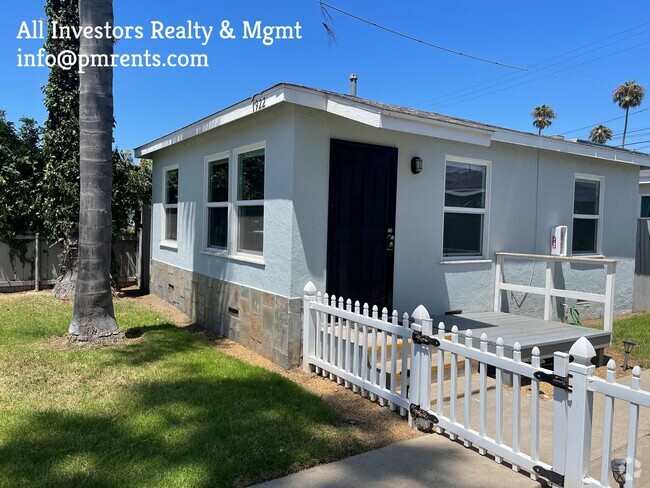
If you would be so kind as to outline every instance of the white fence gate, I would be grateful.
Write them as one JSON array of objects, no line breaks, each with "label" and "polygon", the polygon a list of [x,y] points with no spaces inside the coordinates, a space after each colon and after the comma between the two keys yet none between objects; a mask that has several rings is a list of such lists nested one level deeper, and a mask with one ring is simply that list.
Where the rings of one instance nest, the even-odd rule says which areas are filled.
[{"label": "white fence gate", "polygon": [[[418,418],[431,422],[441,434],[446,431],[453,441],[461,437],[467,447],[475,446],[481,454],[491,453],[497,462],[507,461],[515,471],[524,470],[535,480],[539,475],[557,486],[576,487],[609,487],[612,479],[610,472],[615,404],[619,400],[629,403],[629,421],[627,429],[626,488],[634,487],[637,469],[635,465],[640,407],[650,407],[650,393],[640,390],[640,368],[634,367],[631,387],[615,383],[615,363],[610,360],[606,381],[596,377],[591,360],[596,354],[586,337],[579,339],[570,350],[573,361],[569,361],[569,353],[555,352],[553,371],[542,368],[538,348],[533,349],[531,364],[522,363],[519,344],[515,343],[511,359],[505,356],[503,339],[497,340],[495,353],[488,352],[487,336],[482,334],[479,348],[473,347],[472,330],[460,334],[455,326],[449,334],[440,322],[434,335],[432,320],[423,306],[418,307],[411,318],[407,313],[400,318],[397,313],[377,309],[325,294],[321,295],[310,281],[305,288],[303,304],[303,367],[340,383],[409,417],[409,424],[414,425]],[[550,383],[555,387],[551,421],[544,428],[552,433],[552,455],[545,462],[540,459],[540,382]],[[602,433],[602,460],[597,478],[589,474],[592,434],[599,429]],[[605,395],[605,412],[602,425],[595,425],[593,418],[594,394]],[[531,394],[528,403],[521,387],[524,381],[530,381]],[[494,370],[494,375],[488,375],[489,368]],[[512,399],[506,406],[506,396]]]}]

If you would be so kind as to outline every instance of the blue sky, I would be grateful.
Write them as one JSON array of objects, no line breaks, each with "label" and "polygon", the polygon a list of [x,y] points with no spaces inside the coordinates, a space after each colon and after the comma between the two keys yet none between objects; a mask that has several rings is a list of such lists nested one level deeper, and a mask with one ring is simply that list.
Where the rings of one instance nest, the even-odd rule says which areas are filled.
[{"label": "blue sky", "polygon": [[[122,40],[116,46],[117,53],[204,53],[209,56],[210,68],[116,68],[115,77],[116,144],[129,150],[283,81],[347,93],[350,73],[359,73],[359,96],[532,132],[530,110],[544,103],[552,106],[559,116],[545,133],[586,138],[592,125],[622,116],[624,112],[611,102],[611,91],[622,82],[633,79],[650,89],[650,5],[644,0],[625,1],[624,12],[618,0],[587,1],[457,0],[453,2],[362,0],[329,0],[332,5],[410,36],[457,51],[519,67],[528,67],[535,72],[518,71],[469,59],[399,37],[331,10],[337,41],[331,46],[321,24],[323,20],[317,0],[233,0],[181,2],[174,0],[114,0],[116,26],[144,26],[144,39]],[[6,110],[11,121],[26,115],[44,121],[41,86],[47,81],[47,68],[17,68],[17,51],[36,53],[43,43],[39,40],[16,39],[21,22],[43,18],[43,1],[4,2],[0,46],[0,109]],[[216,28],[206,47],[199,40],[162,40],[149,38],[151,21],[161,21],[168,25],[185,25],[189,19]],[[244,20],[271,25],[302,25],[302,39],[278,41],[270,46],[241,38],[241,25]],[[628,145],[650,152],[650,94],[638,113],[630,117]],[[229,20],[239,39],[225,40],[218,36],[222,20]],[[623,130],[623,118],[606,123],[618,137]],[[620,144],[620,136],[611,143]],[[547,74],[559,71],[561,76]]]}]

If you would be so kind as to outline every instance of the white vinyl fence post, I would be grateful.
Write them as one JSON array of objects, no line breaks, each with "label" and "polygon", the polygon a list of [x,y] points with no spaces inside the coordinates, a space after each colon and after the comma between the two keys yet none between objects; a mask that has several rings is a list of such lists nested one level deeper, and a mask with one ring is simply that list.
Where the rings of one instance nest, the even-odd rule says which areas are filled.
[{"label": "white vinyl fence post", "polygon": [[303,367],[306,371],[310,372],[309,357],[315,355],[315,343],[317,331],[316,325],[317,323],[317,312],[311,308],[311,303],[315,301],[317,291],[315,285],[310,281],[304,286],[303,307]]},{"label": "white vinyl fence post", "polygon": [[[554,471],[559,474],[565,474],[566,469],[567,431],[567,420],[568,391],[555,386],[553,395],[554,399],[553,408],[553,449],[552,466]],[[566,377],[569,372],[569,354],[561,352],[554,352],[554,374],[560,377]]]},{"label": "white vinyl fence post", "polygon": [[551,291],[554,286],[554,261],[548,260],[546,261],[545,280],[544,309],[544,321],[551,321],[551,312],[552,302]]},{"label": "white vinyl fence post", "polygon": [[596,354],[592,345],[584,336],[574,343],[569,352],[575,359],[569,365],[570,384],[572,389],[569,395],[566,445],[570,448],[566,449],[566,469],[564,486],[583,486],[583,480],[587,475],[590,463],[590,459],[593,413],[593,392],[588,390],[588,383],[595,370],[595,366],[591,365],[591,360]]},{"label": "white vinyl fence post", "polygon": [[[420,356],[420,346],[411,339],[410,344],[409,372],[408,379],[408,401],[410,405],[419,405],[419,374],[420,370],[419,366]],[[404,314],[403,322],[404,326],[409,328],[411,332],[414,330],[422,329],[415,323],[411,323],[408,314]],[[410,408],[409,410],[408,417],[409,427],[416,428],[416,420],[412,415]]]},{"label": "white vinyl fence post", "polygon": [[614,303],[615,292],[616,262],[606,264],[606,284],[605,295],[604,318],[604,332],[612,332],[613,319],[615,302]]},{"label": "white vinyl fence post", "polygon": [[[420,364],[420,383],[419,394],[422,409],[429,410],[431,406],[431,350],[430,346],[422,345],[423,351]],[[433,323],[426,308],[422,307],[423,315],[421,318],[422,334],[428,336],[433,336]]]},{"label": "white vinyl fence post", "polygon": [[498,254],[496,258],[495,273],[494,296],[494,303],[493,312],[501,312],[501,285],[503,281],[502,277],[503,269],[503,257]]}]

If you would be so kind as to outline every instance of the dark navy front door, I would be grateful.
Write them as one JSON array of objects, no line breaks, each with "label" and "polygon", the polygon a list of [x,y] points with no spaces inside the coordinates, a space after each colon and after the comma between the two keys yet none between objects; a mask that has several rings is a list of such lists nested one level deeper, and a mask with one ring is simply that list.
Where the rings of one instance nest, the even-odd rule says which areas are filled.
[{"label": "dark navy front door", "polygon": [[397,148],[386,147],[339,140],[331,140],[330,165],[327,277],[327,292],[339,296],[391,309],[392,304],[394,265],[396,186],[397,178]]}]

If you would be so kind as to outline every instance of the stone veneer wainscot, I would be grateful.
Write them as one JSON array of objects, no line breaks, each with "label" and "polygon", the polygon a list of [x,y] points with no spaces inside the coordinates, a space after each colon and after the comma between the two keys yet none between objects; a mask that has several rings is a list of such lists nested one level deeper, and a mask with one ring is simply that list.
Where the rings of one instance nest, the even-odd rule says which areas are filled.
[{"label": "stone veneer wainscot", "polygon": [[289,368],[299,365],[301,350],[301,299],[284,297],[234,283],[224,281],[157,261],[152,259],[150,269],[150,291],[173,305],[202,326],[239,343],[266,357],[282,367]]}]

